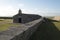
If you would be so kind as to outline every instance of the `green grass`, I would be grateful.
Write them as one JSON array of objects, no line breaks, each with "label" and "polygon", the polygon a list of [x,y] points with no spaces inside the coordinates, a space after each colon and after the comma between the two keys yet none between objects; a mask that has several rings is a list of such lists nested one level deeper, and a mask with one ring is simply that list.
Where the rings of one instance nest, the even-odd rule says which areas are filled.
[{"label": "green grass", "polygon": [[21,25],[18,23],[19,24],[13,23],[12,19],[0,19],[0,31],[4,31],[9,29],[9,27],[13,26],[16,27]]},{"label": "green grass", "polygon": [[60,22],[53,22],[53,25],[54,23],[56,27],[60,30]]},{"label": "green grass", "polygon": [[10,29],[8,28],[13,26],[16,27],[21,25],[19,24],[15,24],[17,23],[13,24],[15,23],[8,23],[0,25],[0,31],[4,31],[8,29]]},{"label": "green grass", "polygon": [[41,24],[40,25],[30,38],[29,40],[60,40],[60,22],[56,22],[51,20],[52,19],[45,19],[45,22],[41,22],[43,23]]}]

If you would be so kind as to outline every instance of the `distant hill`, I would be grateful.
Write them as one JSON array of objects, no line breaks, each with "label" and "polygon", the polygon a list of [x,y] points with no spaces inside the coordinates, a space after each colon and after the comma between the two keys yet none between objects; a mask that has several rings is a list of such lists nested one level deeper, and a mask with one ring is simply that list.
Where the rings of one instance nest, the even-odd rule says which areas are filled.
[{"label": "distant hill", "polygon": [[0,19],[12,19],[14,17],[0,17]]}]

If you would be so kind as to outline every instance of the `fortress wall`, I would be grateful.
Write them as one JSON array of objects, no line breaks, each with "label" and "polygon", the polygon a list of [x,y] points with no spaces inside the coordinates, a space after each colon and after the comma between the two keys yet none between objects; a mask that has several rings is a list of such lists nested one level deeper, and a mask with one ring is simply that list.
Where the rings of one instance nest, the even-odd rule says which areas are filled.
[{"label": "fortress wall", "polygon": [[41,23],[42,23],[43,19],[44,18],[40,18],[40,19],[30,22],[25,24],[21,24],[21,26],[19,27],[11,27],[10,30],[7,30],[3,32],[0,32],[0,40],[28,40],[30,37],[36,30]]}]

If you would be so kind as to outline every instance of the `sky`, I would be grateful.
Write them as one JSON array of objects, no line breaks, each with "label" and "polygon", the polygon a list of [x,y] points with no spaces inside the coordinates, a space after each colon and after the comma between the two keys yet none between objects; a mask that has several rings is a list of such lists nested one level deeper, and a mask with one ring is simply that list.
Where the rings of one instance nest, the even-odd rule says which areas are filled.
[{"label": "sky", "polygon": [[0,16],[7,16],[11,17],[17,14],[19,9],[21,9],[23,13],[30,14],[37,14],[43,16],[60,16],[60,0],[0,0]]}]

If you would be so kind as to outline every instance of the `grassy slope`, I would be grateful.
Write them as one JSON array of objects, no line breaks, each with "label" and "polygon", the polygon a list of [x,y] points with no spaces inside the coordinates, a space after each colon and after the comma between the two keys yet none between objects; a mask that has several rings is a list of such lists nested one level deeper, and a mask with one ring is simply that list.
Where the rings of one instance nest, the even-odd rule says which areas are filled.
[{"label": "grassy slope", "polygon": [[60,22],[53,22],[58,29],[60,30]]},{"label": "grassy slope", "polygon": [[[29,40],[60,40],[60,22],[53,22],[49,19],[45,19],[45,20],[46,21],[41,24],[40,25],[35,33],[31,36]],[[59,28],[59,29],[58,30],[58,28]]]}]

